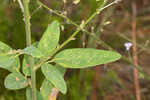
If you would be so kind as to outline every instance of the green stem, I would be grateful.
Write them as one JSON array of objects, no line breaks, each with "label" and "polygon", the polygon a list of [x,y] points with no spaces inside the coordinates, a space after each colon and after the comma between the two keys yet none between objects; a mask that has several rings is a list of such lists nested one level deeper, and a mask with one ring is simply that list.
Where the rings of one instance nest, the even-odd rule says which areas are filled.
[{"label": "green stem", "polygon": [[[26,45],[29,46],[31,45],[31,34],[30,23],[30,19],[29,4],[29,0],[23,0],[24,8],[24,18],[25,22],[26,36]],[[31,84],[32,96],[32,100],[37,100],[36,97],[36,72],[34,69],[33,71],[34,61],[33,57],[29,56],[28,59],[29,59],[29,63],[31,71]]]},{"label": "green stem", "polygon": [[24,19],[25,23],[26,35],[26,42],[27,46],[30,46],[31,44],[31,33],[30,24],[30,20],[29,7],[29,1],[27,0],[23,0],[24,6]]}]

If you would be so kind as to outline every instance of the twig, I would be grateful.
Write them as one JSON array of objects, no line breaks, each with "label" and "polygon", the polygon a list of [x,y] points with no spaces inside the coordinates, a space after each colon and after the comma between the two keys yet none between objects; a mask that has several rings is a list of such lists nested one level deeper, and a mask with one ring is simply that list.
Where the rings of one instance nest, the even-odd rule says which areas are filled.
[{"label": "twig", "polygon": [[17,0],[21,9],[22,13],[24,13],[24,8],[22,3],[21,0]]},{"label": "twig", "polygon": [[[135,20],[136,16],[136,4],[134,3],[132,3],[133,18],[132,27],[132,34],[133,48],[133,63],[136,65],[138,65],[137,48],[136,45],[136,18]],[[139,76],[138,71],[135,67],[134,69],[134,74],[133,72],[134,76],[134,81],[136,96],[136,100],[141,100],[140,91],[139,81],[138,78],[139,78],[138,74]]]},{"label": "twig", "polygon": [[31,17],[42,7],[41,6],[37,7],[31,14]]}]

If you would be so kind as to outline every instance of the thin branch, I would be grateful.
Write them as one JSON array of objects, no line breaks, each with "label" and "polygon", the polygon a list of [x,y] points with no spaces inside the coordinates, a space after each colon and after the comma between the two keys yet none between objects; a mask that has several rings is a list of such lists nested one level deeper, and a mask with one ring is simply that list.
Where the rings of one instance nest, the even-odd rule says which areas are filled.
[{"label": "thin branch", "polygon": [[17,0],[21,9],[22,13],[24,13],[24,8],[21,0]]},{"label": "thin branch", "polygon": [[[134,3],[132,3],[133,18],[132,27],[132,34],[133,48],[133,63],[136,65],[138,65],[137,48],[136,45],[136,19],[135,21],[136,15],[136,4]],[[134,70],[134,74],[133,72],[134,76],[134,81],[136,96],[136,100],[141,100],[140,90],[139,81],[139,74],[137,69],[135,67]]]},{"label": "thin branch", "polygon": [[32,16],[42,7],[40,6],[38,7],[32,12],[31,16]]}]

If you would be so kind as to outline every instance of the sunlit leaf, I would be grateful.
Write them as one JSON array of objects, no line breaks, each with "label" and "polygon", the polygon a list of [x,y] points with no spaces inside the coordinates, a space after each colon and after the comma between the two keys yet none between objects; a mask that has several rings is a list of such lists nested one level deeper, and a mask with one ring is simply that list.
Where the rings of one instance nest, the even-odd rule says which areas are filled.
[{"label": "sunlit leaf", "polygon": [[17,55],[13,54],[9,54],[12,52],[12,48],[11,48],[6,44],[0,41],[0,68],[1,68],[5,69],[11,72],[18,72],[20,67],[20,62],[18,57],[14,57]]},{"label": "sunlit leaf", "polygon": [[51,82],[58,90],[65,94],[67,90],[66,84],[62,75],[60,72],[55,66],[48,64],[47,65],[46,63],[42,65],[42,71],[47,80]]},{"label": "sunlit leaf", "polygon": [[[55,87],[51,82],[46,79],[45,78],[40,89],[40,91],[44,99],[44,100],[48,100],[48,99],[52,93],[52,92]],[[65,75],[63,74],[67,71],[66,70],[65,68],[60,66],[61,65],[56,65],[53,67],[56,67],[63,77]]]},{"label": "sunlit leaf", "polygon": [[0,54],[7,53],[13,49],[11,48],[6,44],[0,41]]},{"label": "sunlit leaf", "polygon": [[50,56],[54,50],[55,50],[57,45],[58,45],[60,33],[60,29],[59,24],[57,21],[52,22],[49,26],[48,26],[41,39],[38,45],[38,48],[42,51],[40,52],[44,53],[45,56]]},{"label": "sunlit leaf", "polygon": [[7,56],[0,56],[0,68],[3,68],[11,72],[18,72],[20,67],[20,62],[18,57],[14,57],[14,56],[9,55]]},{"label": "sunlit leaf", "polygon": [[15,89],[13,90],[25,88],[28,84],[28,81],[22,74],[18,73],[13,73],[9,74],[6,78],[4,83],[6,88],[11,89]]},{"label": "sunlit leaf", "polygon": [[[42,95],[45,99],[46,100],[48,99],[48,97],[50,94],[53,88],[55,88],[53,84],[49,81],[46,79],[45,78],[40,89]],[[63,77],[64,75],[64,74],[66,70],[66,69],[62,67],[59,65],[55,65],[54,68],[55,66],[62,75]]]},{"label": "sunlit leaf", "polygon": [[37,48],[33,46],[28,46],[30,47],[25,48],[23,51],[24,54],[31,55],[33,57],[39,58],[43,57],[43,55],[41,51]]},{"label": "sunlit leaf", "polygon": [[66,67],[67,68],[83,68],[90,67],[102,64],[104,64],[116,61],[116,60],[120,59],[121,55],[115,52],[111,51],[100,50],[88,48],[89,49],[78,48],[76,49],[70,49],[59,52],[61,53],[56,54],[55,58],[54,56],[54,61],[62,66]]}]

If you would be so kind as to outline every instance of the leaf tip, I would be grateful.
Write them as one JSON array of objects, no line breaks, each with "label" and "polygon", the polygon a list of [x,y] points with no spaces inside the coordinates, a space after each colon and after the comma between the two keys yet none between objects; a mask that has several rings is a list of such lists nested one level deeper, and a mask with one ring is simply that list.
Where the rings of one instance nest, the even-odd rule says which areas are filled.
[{"label": "leaf tip", "polygon": [[55,25],[59,27],[60,25],[60,24],[58,20],[54,20],[51,24],[51,25]]}]

